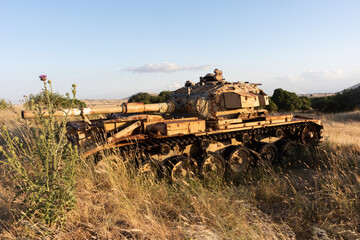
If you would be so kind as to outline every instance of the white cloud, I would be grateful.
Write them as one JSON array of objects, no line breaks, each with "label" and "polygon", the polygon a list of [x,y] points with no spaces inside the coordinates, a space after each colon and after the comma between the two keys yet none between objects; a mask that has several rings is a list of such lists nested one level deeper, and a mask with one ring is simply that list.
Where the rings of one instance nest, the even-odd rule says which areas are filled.
[{"label": "white cloud", "polygon": [[176,82],[171,84],[168,86],[168,89],[173,90],[177,89],[181,87],[181,84],[180,84]]},{"label": "white cloud", "polygon": [[299,77],[292,75],[283,75],[285,76],[277,77],[274,79],[278,82],[286,82],[295,83],[299,81],[300,79]]},{"label": "white cloud", "polygon": [[190,70],[198,70],[205,69],[214,65],[209,64],[207,65],[191,65],[181,66],[174,63],[164,62],[163,63],[149,64],[137,67],[128,67],[123,70],[127,71],[141,73],[161,72],[172,72]]},{"label": "white cloud", "polygon": [[286,75],[279,77],[274,78],[277,82],[292,83],[309,83],[307,82],[314,83],[324,82],[335,81],[350,80],[359,79],[360,75],[360,74],[356,72],[350,73],[346,73],[341,70],[334,70],[332,71],[308,71],[304,72],[297,76],[295,75]]},{"label": "white cloud", "polygon": [[353,77],[353,75],[351,74],[346,73],[340,70],[335,70],[331,71],[308,71],[304,72],[297,76],[293,75],[285,75],[280,77],[276,77],[275,80],[279,82],[293,83],[297,83],[302,82],[302,83],[307,82],[320,82],[332,80],[338,80],[345,79]]},{"label": "white cloud", "polygon": [[282,88],[289,91],[293,91],[299,93],[306,93],[329,92],[337,92],[349,87],[355,84],[360,82],[360,72],[345,72],[341,70],[329,70],[327,71],[308,71],[298,74],[290,75],[286,75],[274,78],[270,81],[270,85],[272,85],[272,88]]},{"label": "white cloud", "polygon": [[333,80],[345,79],[349,77],[351,75],[340,70],[334,70],[332,71],[311,71],[303,72],[300,77],[304,80],[314,81]]}]

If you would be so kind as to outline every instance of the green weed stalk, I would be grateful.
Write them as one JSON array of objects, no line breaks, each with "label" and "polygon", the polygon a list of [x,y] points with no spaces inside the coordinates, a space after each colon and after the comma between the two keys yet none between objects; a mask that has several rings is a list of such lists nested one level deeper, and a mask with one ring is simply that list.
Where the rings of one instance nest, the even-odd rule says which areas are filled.
[{"label": "green weed stalk", "polygon": [[[26,127],[29,131],[25,140],[12,135],[5,127],[0,131],[0,135],[6,143],[0,150],[3,156],[0,160],[8,169],[9,176],[16,186],[15,190],[16,194],[14,200],[20,200],[21,202],[23,215],[27,218],[40,221],[50,226],[63,223],[67,212],[74,208],[76,200],[74,195],[75,185],[75,172],[77,163],[79,159],[77,148],[68,142],[66,124],[68,120],[68,115],[61,119],[56,119],[53,113],[57,110],[52,100],[53,93],[50,80],[46,82],[46,79],[41,79],[44,83],[43,95],[46,97],[43,103],[51,115],[47,118],[43,117],[43,106],[35,105],[32,110],[36,115],[35,119],[26,123]],[[72,89],[73,97],[67,96],[74,104],[76,91],[76,85],[74,84]]]}]

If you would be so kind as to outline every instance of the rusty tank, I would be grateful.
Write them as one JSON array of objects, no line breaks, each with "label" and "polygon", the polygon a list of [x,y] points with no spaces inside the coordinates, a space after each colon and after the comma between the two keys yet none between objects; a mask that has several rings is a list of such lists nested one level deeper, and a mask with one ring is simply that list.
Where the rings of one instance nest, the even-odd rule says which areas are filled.
[{"label": "rusty tank", "polygon": [[[215,68],[214,72],[201,77],[199,82],[195,83],[187,81],[183,87],[172,92],[169,101],[165,103],[146,104],[142,103],[125,103],[116,107],[100,108],[68,109],[55,112],[54,116],[77,115],[84,117],[82,121],[71,121],[67,123],[68,137],[71,142],[79,147],[82,157],[88,157],[106,151],[113,151],[125,158],[135,159],[137,166],[144,172],[148,171],[155,172],[160,176],[168,175],[173,180],[196,174],[206,178],[212,176],[221,178],[236,179],[252,165],[277,163],[295,152],[300,145],[314,146],[318,144],[321,138],[322,124],[320,120],[290,114],[282,115],[269,115],[264,107],[269,104],[269,97],[256,84],[245,82],[226,82],[222,75],[222,71]],[[26,119],[34,117],[32,111],[22,111],[22,117]],[[107,115],[103,118],[89,120],[87,116],[94,114]],[[47,116],[48,112],[44,111],[43,116]]]}]

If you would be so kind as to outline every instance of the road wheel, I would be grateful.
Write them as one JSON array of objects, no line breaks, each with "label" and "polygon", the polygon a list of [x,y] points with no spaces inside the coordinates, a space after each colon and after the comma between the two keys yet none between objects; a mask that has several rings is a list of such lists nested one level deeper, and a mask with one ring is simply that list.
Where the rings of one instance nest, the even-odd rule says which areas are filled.
[{"label": "road wheel", "polygon": [[138,171],[140,175],[145,177],[149,179],[155,179],[153,180],[159,179],[162,177],[162,173],[160,164],[157,160],[149,158],[141,164]]},{"label": "road wheel", "polygon": [[221,181],[224,177],[225,171],[225,161],[223,157],[219,154],[212,152],[207,152],[203,164],[202,163],[201,173],[205,180],[212,181],[212,180],[221,179]]},{"label": "road wheel", "polygon": [[228,158],[227,167],[227,172],[228,172],[227,176],[229,180],[235,183],[239,180],[241,176],[248,168],[253,159],[248,148],[244,146],[240,146],[236,148],[230,153],[230,154]]},{"label": "road wheel", "polygon": [[302,130],[300,135],[300,139],[303,144],[305,144],[313,146],[317,145],[320,139],[319,138],[319,134],[317,129],[316,126],[312,125],[308,125]]},{"label": "road wheel", "polygon": [[260,165],[267,166],[276,163],[278,160],[278,151],[275,145],[271,143],[264,143],[259,149],[259,151],[258,151],[261,157],[260,161]]},{"label": "road wheel", "polygon": [[275,144],[278,146],[279,152],[279,162],[284,165],[286,165],[292,162],[296,159],[298,155],[300,150],[300,146],[297,142],[290,140],[279,141]]},{"label": "road wheel", "polygon": [[187,181],[194,178],[196,173],[197,165],[196,161],[189,157],[182,155],[178,156],[175,156],[175,157],[171,159],[171,165],[173,165],[171,171],[171,179],[173,183],[178,183],[183,181]]}]

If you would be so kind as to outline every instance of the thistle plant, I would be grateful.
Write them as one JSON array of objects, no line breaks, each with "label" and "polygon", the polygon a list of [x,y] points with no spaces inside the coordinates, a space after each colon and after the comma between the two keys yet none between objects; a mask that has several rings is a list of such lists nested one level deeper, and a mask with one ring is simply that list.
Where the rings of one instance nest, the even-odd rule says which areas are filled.
[{"label": "thistle plant", "polygon": [[[1,163],[8,167],[8,171],[11,178],[16,186],[16,194],[14,200],[20,200],[22,204],[23,212],[26,217],[51,225],[63,222],[65,218],[66,213],[75,206],[75,198],[74,194],[75,184],[75,175],[76,165],[79,159],[77,148],[68,142],[66,124],[68,120],[68,115],[61,119],[54,118],[54,112],[57,110],[51,100],[53,92],[51,82],[46,75],[41,75],[40,79],[44,84],[43,93],[45,97],[45,107],[51,115],[47,118],[43,117],[43,106],[38,105],[34,105],[32,110],[37,117],[32,121],[26,122],[26,138],[19,138],[14,135],[4,127],[0,132],[0,136],[5,140],[6,144],[0,151],[4,155],[0,160]],[[74,103],[76,92],[76,85],[74,84],[72,90],[73,98],[67,97]]]}]

